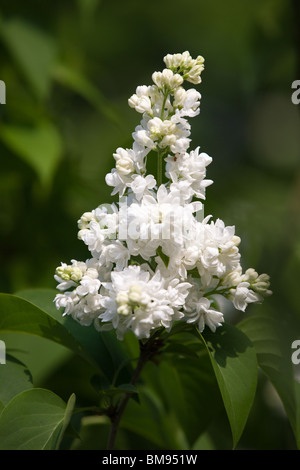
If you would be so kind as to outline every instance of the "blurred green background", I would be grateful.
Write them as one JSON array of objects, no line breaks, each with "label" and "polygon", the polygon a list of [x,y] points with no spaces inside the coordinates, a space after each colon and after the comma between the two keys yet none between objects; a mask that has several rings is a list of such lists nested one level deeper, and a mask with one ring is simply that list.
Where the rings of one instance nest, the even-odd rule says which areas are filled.
[{"label": "blurred green background", "polygon": [[[270,274],[274,295],[263,304],[248,311],[271,311],[282,332],[282,340],[289,355],[292,340],[300,339],[299,283],[300,263],[300,108],[291,102],[292,82],[300,77],[299,2],[286,0],[170,1],[79,0],[75,1],[0,0],[0,79],[6,83],[6,105],[0,105],[0,236],[1,252],[0,291],[12,293],[27,288],[55,288],[53,276],[56,266],[72,259],[85,260],[89,255],[85,245],[77,239],[77,221],[83,213],[111,200],[111,189],[105,185],[105,174],[114,166],[113,153],[118,146],[131,148],[133,131],[141,117],[126,104],[138,85],[150,84],[153,71],[163,69],[163,55],[189,50],[192,56],[204,55],[206,67],[198,90],[202,93],[201,114],[192,120],[192,149],[198,146],[214,158],[207,175],[215,182],[208,190],[205,212],[236,226],[236,232],[242,239],[241,250],[244,268],[253,267],[258,271]],[[245,445],[261,448],[293,448],[294,444],[286,419],[274,393],[266,383],[261,390],[246,432]]]}]

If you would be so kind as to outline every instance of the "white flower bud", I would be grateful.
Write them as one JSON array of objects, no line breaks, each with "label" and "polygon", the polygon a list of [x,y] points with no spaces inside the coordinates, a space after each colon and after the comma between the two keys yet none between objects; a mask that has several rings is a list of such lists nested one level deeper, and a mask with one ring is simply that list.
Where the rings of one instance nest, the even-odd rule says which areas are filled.
[{"label": "white flower bud", "polygon": [[79,229],[85,229],[87,228],[89,223],[93,220],[95,220],[94,213],[92,212],[85,212],[78,221],[78,225]]},{"label": "white flower bud", "polygon": [[121,315],[126,316],[130,314],[131,312],[131,310],[129,306],[125,304],[120,306],[119,306],[117,310],[117,313]]},{"label": "white flower bud", "polygon": [[241,273],[239,269],[236,270],[231,272],[226,275],[222,281],[222,285],[230,287],[236,286],[242,282],[242,278]]},{"label": "white flower bud", "polygon": [[177,140],[176,136],[173,134],[170,135],[167,135],[163,137],[164,138],[160,141],[159,146],[162,148],[174,146]]},{"label": "white flower bud", "polygon": [[157,86],[157,87],[161,89],[166,88],[172,91],[177,88],[183,83],[183,79],[181,75],[177,74],[174,74],[170,69],[164,69],[163,72],[154,72],[152,76],[153,81]]},{"label": "white flower bud", "polygon": [[88,268],[86,272],[86,276],[87,276],[92,279],[97,279],[99,275],[97,269],[93,268]]},{"label": "white flower bud", "polygon": [[174,104],[173,102],[174,107],[183,107],[187,96],[187,92],[184,88],[180,87],[179,87],[175,90],[174,95]]},{"label": "white flower bud", "polygon": [[167,67],[171,69],[174,68],[178,68],[182,64],[183,58],[182,54],[178,53],[176,54],[167,54],[163,59]]},{"label": "white flower bud", "polygon": [[128,298],[128,294],[125,292],[122,291],[118,293],[116,297],[116,300],[119,306],[127,304],[129,299]]},{"label": "white flower bud", "polygon": [[127,175],[134,172],[134,162],[131,156],[130,152],[120,147],[116,151],[113,155],[116,161],[116,169],[120,175]]},{"label": "white flower bud", "polygon": [[73,267],[70,274],[70,279],[74,281],[75,282],[79,282],[82,278],[82,272],[80,268],[78,267]]},{"label": "white flower bud", "polygon": [[141,113],[145,113],[145,112],[152,115],[152,105],[151,100],[148,95],[148,87],[146,86],[139,86],[136,90],[136,94],[134,94],[129,98],[128,103],[130,107],[134,108],[137,112]]},{"label": "white flower bud", "polygon": [[83,273],[81,269],[77,266],[62,264],[60,267],[56,268],[56,275],[60,277],[63,281],[70,281],[78,282],[82,279]]},{"label": "white flower bud", "polygon": [[130,301],[131,302],[137,304],[138,304],[141,298],[142,293],[141,288],[139,285],[132,285],[129,290],[129,294],[128,297]]},{"label": "white flower bud", "polygon": [[127,175],[134,172],[134,164],[132,160],[128,157],[124,158],[123,158],[117,161],[116,166],[117,171],[121,174],[123,175]]},{"label": "white flower bud", "polygon": [[250,283],[251,284],[257,280],[258,274],[253,268],[248,268],[243,276],[243,280]]}]

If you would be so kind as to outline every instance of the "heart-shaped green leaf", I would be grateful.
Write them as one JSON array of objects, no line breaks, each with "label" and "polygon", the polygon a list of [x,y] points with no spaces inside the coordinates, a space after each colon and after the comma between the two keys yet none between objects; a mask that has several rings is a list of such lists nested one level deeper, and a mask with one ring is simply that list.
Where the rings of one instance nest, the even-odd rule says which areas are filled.
[{"label": "heart-shaped green leaf", "polygon": [[15,396],[21,392],[27,389],[31,389],[33,387],[32,378],[30,373],[28,369],[23,363],[11,356],[7,354],[5,367],[0,366],[0,402],[5,405]]},{"label": "heart-shaped green leaf", "polygon": [[75,395],[71,396],[67,404],[59,397],[51,391],[43,389],[32,389],[20,393],[10,401],[2,411],[0,418],[0,450],[53,450],[58,449],[65,431],[69,423],[75,403]]}]

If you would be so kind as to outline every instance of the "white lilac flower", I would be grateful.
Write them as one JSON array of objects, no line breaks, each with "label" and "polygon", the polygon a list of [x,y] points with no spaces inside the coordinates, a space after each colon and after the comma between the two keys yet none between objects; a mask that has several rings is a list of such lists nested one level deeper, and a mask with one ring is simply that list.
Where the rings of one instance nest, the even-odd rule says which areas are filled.
[{"label": "white lilac flower", "polygon": [[160,140],[159,145],[162,147],[170,146],[173,142],[174,144],[176,140],[175,132],[176,134],[176,125],[169,120],[163,120],[157,117],[155,117],[147,122],[147,127],[151,140],[156,141]]},{"label": "white lilac flower", "polygon": [[186,199],[191,199],[194,195],[198,198],[205,199],[206,188],[214,182],[206,178],[206,167],[211,163],[212,158],[203,152],[199,153],[199,146],[194,151],[176,154],[175,157],[169,156],[165,159],[166,163],[166,173],[172,182],[174,187],[183,188],[186,195]]},{"label": "white lilac flower", "polygon": [[147,175],[146,177],[139,175],[133,175],[133,177],[132,181],[128,186],[132,191],[137,201],[140,201],[144,195],[149,194],[150,194],[149,190],[153,189],[156,185],[156,181],[153,175]]},{"label": "white lilac flower", "polygon": [[56,268],[56,272],[54,278],[59,283],[57,287],[58,289],[63,291],[75,286],[80,282],[86,271],[88,266],[83,262],[79,262],[75,260],[71,260],[72,264],[68,266],[65,262],[60,264],[62,265]]},{"label": "white lilac flower", "polygon": [[131,149],[124,149],[119,147],[113,155],[116,161],[116,168],[119,173],[123,175],[127,175],[136,171],[141,172],[144,168],[144,164],[143,160],[144,156],[142,152]]},{"label": "white lilac flower", "polygon": [[144,144],[143,139],[138,139],[137,137],[135,144],[132,149],[124,149],[119,147],[113,155],[116,162],[116,167],[111,170],[112,171],[105,176],[106,185],[114,187],[112,195],[119,193],[121,197],[130,185],[134,174],[144,174],[145,170],[145,158],[151,149]]},{"label": "white lilac flower", "polygon": [[170,69],[165,69],[161,72],[154,72],[152,76],[153,81],[157,86],[158,88],[162,90],[166,90],[170,92],[174,92],[183,82],[183,80],[182,76],[178,74],[174,74]]},{"label": "white lilac flower", "polygon": [[113,168],[110,173],[107,174],[105,178],[106,184],[109,186],[114,187],[114,190],[112,191],[112,195],[118,194],[118,192],[120,196],[123,196],[127,188],[127,185],[131,183],[132,179],[131,176],[125,175],[120,174],[116,169],[117,168]]},{"label": "white lilac flower", "polygon": [[140,125],[136,126],[135,130],[132,135],[134,139],[134,140],[138,145],[147,149],[150,151],[155,149],[156,145],[154,141],[151,137],[149,130],[143,126],[147,126],[147,121],[143,120]]},{"label": "white lilac flower", "polygon": [[155,250],[165,240],[165,245],[170,248],[174,244],[179,248],[191,227],[194,223],[194,214],[202,209],[202,204],[198,202],[182,205],[179,191],[175,190],[168,191],[163,184],[157,190],[156,197],[149,195],[145,195],[139,203],[132,203],[128,208],[128,238],[141,241],[141,251],[139,252],[143,257],[143,250],[145,247],[145,240],[148,243],[158,241],[149,245]]},{"label": "white lilac flower", "polygon": [[235,289],[230,289],[228,297],[233,303],[234,307],[238,310],[245,311],[249,303],[262,301],[262,297],[249,288],[250,284],[244,281],[237,285]]},{"label": "white lilac flower", "polygon": [[173,153],[176,153],[186,151],[189,145],[190,141],[189,137],[190,133],[190,126],[186,119],[181,116],[179,111],[175,111],[174,115],[172,115],[170,119],[161,119],[160,117],[156,116],[150,119],[143,118],[140,125],[136,127],[133,137],[136,143],[144,147],[148,150],[154,150],[158,148],[165,149],[169,147]]},{"label": "white lilac flower", "polygon": [[99,254],[99,260],[102,266],[109,266],[115,264],[117,270],[123,270],[127,265],[131,255],[128,249],[122,241],[118,240],[112,240],[110,241],[106,241],[102,246],[101,252]]},{"label": "white lilac flower", "polygon": [[268,274],[263,274],[259,275],[253,268],[248,268],[244,274],[239,273],[234,276],[227,276],[224,283],[230,284],[231,280],[231,285],[229,289],[228,298],[230,299],[237,310],[245,311],[249,303],[261,303],[265,297],[271,295],[272,293],[269,289],[270,284]]},{"label": "white lilac flower", "polygon": [[54,300],[55,302],[56,308],[59,309],[63,308],[64,310],[63,315],[67,315],[72,314],[75,308],[75,306],[80,300],[79,296],[77,296],[75,291],[68,291],[63,294],[57,294]]},{"label": "white lilac flower", "polygon": [[181,116],[195,117],[199,114],[200,110],[200,101],[201,97],[200,93],[193,89],[186,90],[182,87],[180,87],[175,90],[174,95],[174,99],[173,106],[178,109]]},{"label": "white lilac flower", "polygon": [[152,104],[149,91],[150,92],[149,87],[145,86],[138,86],[136,89],[136,93],[131,96],[128,101],[129,106],[133,108],[138,112],[144,114],[142,113],[147,113],[151,115],[152,115]]},{"label": "white lilac flower", "polygon": [[[115,329],[119,340],[130,331],[139,339],[149,338],[152,332],[160,328],[171,329],[175,322],[179,321],[194,325],[202,332],[206,326],[213,331],[223,323],[224,315],[214,307],[215,294],[228,298],[236,309],[244,311],[251,302],[260,303],[267,296],[271,294],[269,276],[265,274],[260,275],[252,268],[242,271],[239,248],[240,238],[235,236],[235,226],[226,226],[222,220],[211,221],[211,216],[204,217],[204,205],[199,200],[206,200],[206,188],[213,183],[206,176],[207,168],[213,159],[198,147],[194,150],[189,150],[191,139],[191,127],[189,119],[199,115],[201,94],[193,88],[184,89],[184,81],[199,85],[205,61],[201,55],[193,60],[189,51],[177,54],[167,54],[164,58],[165,68],[160,72],[153,72],[151,85],[137,86],[135,92],[128,100],[128,105],[143,116],[132,134],[133,142],[131,148],[118,147],[114,153],[115,166],[105,177],[106,184],[112,188],[112,195],[118,194],[120,198],[118,204],[104,204],[91,211],[85,212],[78,221],[78,236],[86,245],[92,257],[84,262],[72,260],[70,264],[63,263],[56,269],[55,276],[59,292],[55,298],[55,306],[64,310],[63,315],[70,315],[82,325],[93,325],[100,330]],[[157,175],[147,174],[147,162],[154,157]]]},{"label": "white lilac flower", "polygon": [[[129,106],[147,117],[158,117],[162,115],[165,118],[167,114],[171,113],[173,109],[171,102],[169,97],[165,97],[159,87],[155,85],[150,86],[138,86],[136,89],[136,93],[131,96],[128,101]],[[171,71],[169,72],[173,75]]]},{"label": "white lilac flower", "polygon": [[98,223],[104,236],[110,239],[115,238],[118,231],[119,218],[119,214],[118,207],[114,204],[109,205],[105,204],[107,205],[102,205],[97,208],[93,211],[95,219]]},{"label": "white lilac flower", "polygon": [[198,238],[201,248],[201,253],[199,263],[196,264],[203,283],[209,285],[213,276],[220,278],[224,277],[229,272],[230,272],[238,267],[240,262],[240,255],[238,247],[241,239],[235,235],[235,226],[226,226],[222,220],[218,219],[216,222],[198,224]]},{"label": "white lilac flower", "polygon": [[163,58],[163,60],[168,68],[172,69],[170,70],[177,69],[175,70],[182,68],[183,65],[187,67],[192,65],[192,60],[193,60],[189,52],[185,51],[184,53],[168,54]]},{"label": "white lilac flower", "polygon": [[179,54],[169,54],[164,57],[164,61],[168,68],[172,70],[175,74],[177,72],[182,74],[184,79],[194,84],[198,84],[201,83],[201,73],[204,69],[204,58],[200,55],[195,59],[193,59],[188,51],[183,52],[185,53]]},{"label": "white lilac flower", "polygon": [[[81,262],[80,263],[73,261],[73,266],[80,265],[83,275],[77,282],[72,285],[65,285],[64,288],[65,292],[62,294],[57,294],[55,299],[56,309],[64,308],[64,315],[71,315],[74,319],[78,321],[83,325],[90,325],[97,318],[101,311],[103,298],[100,292],[102,284],[107,278],[105,271],[94,258],[93,258],[86,261],[85,263]],[[68,290],[72,287],[74,287],[72,291]],[[63,290],[61,284],[59,289]]]},{"label": "white lilac flower", "polygon": [[195,283],[191,289],[189,294],[186,300],[185,308],[186,322],[191,324],[193,323],[197,323],[199,332],[202,332],[207,324],[211,331],[215,332],[216,328],[221,325],[224,321],[224,317],[222,313],[218,311],[211,307],[212,301],[207,298],[202,296],[199,286]]},{"label": "white lilac flower", "polygon": [[249,282],[249,283],[251,287],[254,291],[262,296],[267,296],[272,294],[272,293],[269,289],[270,283],[270,279],[269,275],[265,274],[258,275],[258,273],[252,268],[250,268],[246,270],[246,271],[242,276],[242,281],[244,281]]},{"label": "white lilac flower", "polygon": [[154,273],[143,266],[130,266],[119,273],[114,271],[111,274],[111,283],[107,283],[104,287],[108,290],[108,295],[103,302],[105,311],[99,315],[98,329],[110,327],[114,328],[119,339],[123,339],[124,334],[132,330],[138,339],[149,338],[151,331],[163,326],[168,330],[172,325],[174,319],[178,320],[184,316],[179,310],[183,306],[188,293],[189,283],[180,283],[177,279],[167,280],[163,278],[158,270]]},{"label": "white lilac flower", "polygon": [[87,229],[91,221],[95,221],[95,215],[94,211],[90,211],[92,212],[85,212],[80,218],[77,223],[78,223],[79,230],[80,229]]}]

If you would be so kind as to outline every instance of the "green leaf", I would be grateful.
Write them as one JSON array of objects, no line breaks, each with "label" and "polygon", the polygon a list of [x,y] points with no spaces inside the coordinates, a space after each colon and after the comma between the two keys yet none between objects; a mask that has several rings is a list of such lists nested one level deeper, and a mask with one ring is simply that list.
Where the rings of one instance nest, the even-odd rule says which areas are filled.
[{"label": "green leaf", "polygon": [[203,341],[207,348],[222,397],[231,428],[233,439],[233,447],[236,447],[244,429],[256,392],[258,369],[256,355],[253,345],[249,338],[241,331],[237,328],[228,324],[223,324],[213,333],[206,330],[202,336]]},{"label": "green leaf", "polygon": [[[60,444],[64,435],[66,431],[69,426],[71,419],[75,410],[76,398],[76,394],[72,393],[66,405],[66,407],[63,420],[59,438],[56,444],[56,449],[59,449]],[[71,428],[71,430],[76,436],[76,431]]]},{"label": "green leaf", "polygon": [[42,185],[48,187],[52,180],[63,152],[63,145],[61,137],[55,125],[51,122],[44,119],[31,126],[2,125],[0,129],[0,137],[7,147],[8,147],[28,164],[36,173]]},{"label": "green leaf", "polygon": [[137,388],[133,385],[129,383],[127,384],[122,384],[117,387],[117,390],[124,393],[138,393],[138,392]]},{"label": "green leaf", "polygon": [[80,424],[79,437],[74,440],[71,446],[71,450],[105,450],[107,446],[107,440],[109,432],[110,422],[109,418],[106,416],[84,416],[81,420]]},{"label": "green leaf", "polygon": [[10,294],[6,294],[0,293],[0,331],[7,332],[19,332],[41,337],[55,342],[71,350],[82,357],[99,370],[99,365],[85,349],[82,345],[65,327],[44,311],[23,298]]},{"label": "green leaf", "polygon": [[155,447],[172,449],[175,447],[173,441],[173,436],[167,429],[169,418],[159,396],[158,398],[148,387],[140,387],[140,401],[139,403],[133,400],[130,400],[125,411],[120,424],[121,429],[126,429],[145,439],[155,446]]},{"label": "green leaf", "polygon": [[12,399],[3,410],[0,419],[0,450],[53,450],[58,449],[65,430],[69,423],[75,403],[75,395],[71,396],[67,404],[59,397],[51,391],[43,389],[33,389],[22,392]]},{"label": "green leaf", "polygon": [[[106,377],[111,383],[115,375],[115,371],[119,370],[118,378],[116,385],[129,382],[132,374],[132,367],[130,361],[130,357],[123,343],[118,341],[114,332],[97,332],[93,326],[87,327],[81,325],[69,316],[63,316],[61,311],[56,310],[53,300],[58,291],[51,289],[28,289],[17,293],[19,297],[26,299],[39,308],[46,312],[58,322],[66,328],[66,329],[79,344],[83,351],[85,351],[90,359],[92,359],[93,363],[98,365]],[[124,364],[121,370],[118,369]]]},{"label": "green leaf", "polygon": [[198,357],[196,351],[190,347],[181,343],[174,342],[170,342],[166,347],[164,350],[164,353],[168,353],[175,354],[182,357],[191,357],[195,358]]},{"label": "green leaf", "polygon": [[6,363],[5,367],[0,367],[0,402],[4,405],[8,404],[10,400],[21,392],[27,389],[33,388],[32,377],[27,367],[23,363],[8,354],[6,358]]},{"label": "green leaf", "polygon": [[44,31],[38,29],[32,24],[21,19],[11,19],[0,22],[0,34],[17,65],[30,85],[35,95],[39,98],[43,99],[48,95],[51,83],[51,70],[56,59],[57,51],[56,45],[54,39]]},{"label": "green leaf", "polygon": [[273,385],[277,392],[282,402],[299,446],[300,449],[300,401],[297,397],[298,389],[298,385],[295,381],[291,356],[290,344],[286,345],[282,340],[281,332],[277,328],[273,318],[266,314],[252,316],[242,321],[238,326],[252,341],[256,350],[258,363],[260,368]]},{"label": "green leaf", "polygon": [[133,385],[129,383],[127,384],[121,384],[116,387],[112,387],[110,383],[105,380],[106,379],[100,376],[96,375],[91,378],[91,384],[95,390],[103,395],[110,396],[127,393],[138,393],[138,392],[137,388]]},{"label": "green leaf", "polygon": [[200,435],[193,445],[192,450],[217,450],[209,434],[208,433],[204,433]]},{"label": "green leaf", "polygon": [[[198,352],[197,356],[178,354],[162,353],[157,366],[152,363],[147,364],[142,374],[142,378],[144,386],[140,389],[141,407],[134,415],[134,421],[131,414],[125,414],[124,424],[138,434],[145,435],[144,424],[142,418],[143,412],[148,417],[147,432],[155,428],[156,422],[160,422],[160,433],[156,435],[164,448],[173,449],[189,449],[201,433],[205,431],[217,415],[223,406],[217,382],[213,372],[209,356],[201,341],[192,335],[185,336],[180,334],[178,340],[191,349],[193,345]],[[146,405],[150,406],[154,397],[157,405],[154,411],[143,409]],[[152,400],[141,400],[145,391],[151,393]],[[156,420],[151,425],[151,419]],[[130,402],[129,406],[134,406]]]}]

